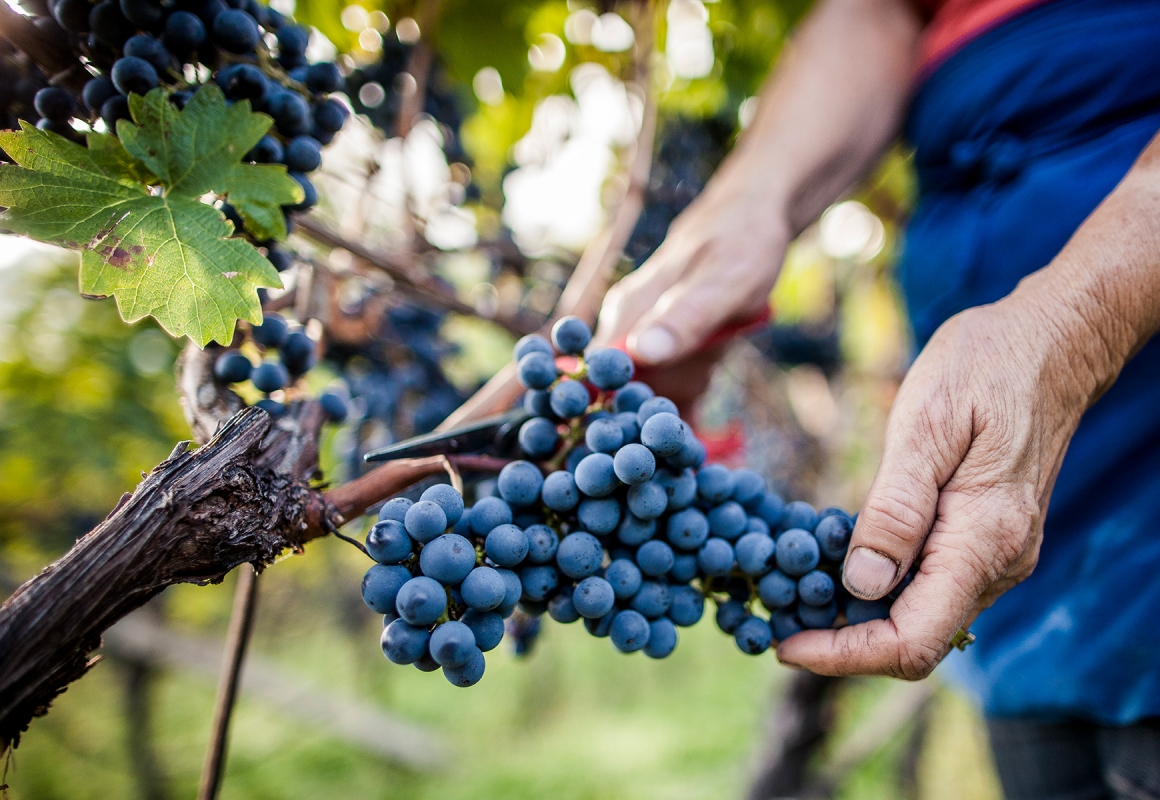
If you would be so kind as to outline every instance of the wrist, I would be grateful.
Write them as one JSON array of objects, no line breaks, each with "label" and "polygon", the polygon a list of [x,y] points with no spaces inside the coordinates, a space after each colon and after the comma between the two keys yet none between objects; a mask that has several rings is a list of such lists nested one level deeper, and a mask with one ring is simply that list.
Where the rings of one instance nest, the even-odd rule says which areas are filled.
[{"label": "wrist", "polygon": [[1106,295],[1086,281],[1070,280],[1063,270],[1053,271],[1054,264],[1025,278],[1002,303],[1008,303],[1014,313],[1033,321],[1042,371],[1064,404],[1081,414],[1111,386],[1136,346],[1131,330],[1108,303]]}]

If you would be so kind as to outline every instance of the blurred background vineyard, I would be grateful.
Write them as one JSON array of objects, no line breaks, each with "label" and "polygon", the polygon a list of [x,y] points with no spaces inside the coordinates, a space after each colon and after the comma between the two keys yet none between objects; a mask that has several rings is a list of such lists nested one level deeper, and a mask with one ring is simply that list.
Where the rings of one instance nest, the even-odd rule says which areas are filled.
[{"label": "blurred background vineyard", "polygon": [[[662,663],[626,657],[570,627],[549,623],[531,655],[496,654],[481,685],[467,691],[383,660],[376,643],[380,620],[362,605],[358,589],[366,558],[344,543],[328,538],[279,563],[264,576],[252,660],[232,735],[224,798],[741,798],[761,768],[777,723],[776,709],[793,674],[770,657],[746,658],[708,622],[688,630],[674,656]],[[315,28],[311,48],[340,57],[357,117],[327,150],[320,176],[320,216],[351,238],[379,247],[411,246],[416,223],[436,273],[482,313],[542,315],[549,312],[582,248],[599,230],[635,144],[646,103],[629,79],[640,5],[488,0],[347,5],[341,0],[271,0],[271,5]],[[846,201],[835,206],[794,245],[771,299],[775,321],[730,347],[697,414],[700,430],[723,461],[757,468],[789,496],[856,510],[875,470],[886,413],[911,349],[892,274],[912,190],[907,154],[900,148]],[[75,257],[6,236],[0,239],[0,592],[6,595],[82,536],[188,433],[172,383],[178,346],[152,325],[120,323],[112,304],[77,297]],[[216,666],[232,599],[232,580],[220,586],[172,588],[138,615],[137,626],[108,637],[104,662],[58,700],[49,716],[35,722],[7,767],[10,798],[192,797],[209,728]],[[809,3],[796,0],[673,0],[658,7],[649,77],[659,107],[652,175],[621,269],[632,270],[657,246],[674,215],[694,198],[751,116],[761,81]],[[999,797],[978,717],[966,701],[931,681],[916,687],[874,679],[844,682],[834,703],[833,736],[814,764],[822,797],[980,799]],[[329,435],[323,463],[333,480],[351,476],[364,449],[431,427],[507,360],[513,337],[492,323],[450,313],[440,318],[438,360],[449,382],[397,427],[367,415]],[[389,124],[409,90],[399,48],[423,36],[436,53],[423,113],[402,137]],[[303,264],[324,259],[346,305],[357,306],[376,296],[345,250],[317,251],[295,239]],[[325,366],[310,373],[320,386],[335,376]],[[289,285],[305,277],[304,267],[284,274]]]}]

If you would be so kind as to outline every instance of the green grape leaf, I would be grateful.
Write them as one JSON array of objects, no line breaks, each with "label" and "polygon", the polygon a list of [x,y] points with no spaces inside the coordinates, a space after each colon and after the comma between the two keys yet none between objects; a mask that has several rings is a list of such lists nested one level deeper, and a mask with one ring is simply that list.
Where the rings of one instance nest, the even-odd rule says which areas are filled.
[{"label": "green grape leaf", "polygon": [[251,112],[246,102],[227,107],[218,86],[202,86],[180,112],[170,104],[163,89],[129,100],[135,124],[124,120],[117,127],[122,140],[108,134],[89,133],[87,148],[21,122],[21,130],[0,132],[0,146],[16,164],[0,164],[0,228],[81,251],[80,288],[88,296],[115,296],[121,316],[130,323],[151,314],[172,336],[186,335],[201,347],[212,340],[229,343],[237,320],[262,321],[256,288],[282,286],[273,266],[245,239],[230,237],[234,230],[219,209],[202,201],[205,195],[221,196],[236,206],[256,239],[285,237],[281,206],[301,201],[303,189],[279,166],[242,164],[241,158],[271,126],[269,117]]},{"label": "green grape leaf", "polygon": [[145,97],[130,95],[130,110],[135,124],[126,120],[118,122],[117,133],[126,150],[156,174],[169,193],[195,197],[211,192],[222,196],[239,211],[249,232],[258,240],[286,238],[282,207],[303,200],[302,190],[281,165],[256,165],[240,163],[242,158],[264,135],[273,122],[268,116],[251,112],[248,100],[228,107],[218,86],[210,84],[202,87],[180,111],[170,103],[163,90],[153,90]]}]

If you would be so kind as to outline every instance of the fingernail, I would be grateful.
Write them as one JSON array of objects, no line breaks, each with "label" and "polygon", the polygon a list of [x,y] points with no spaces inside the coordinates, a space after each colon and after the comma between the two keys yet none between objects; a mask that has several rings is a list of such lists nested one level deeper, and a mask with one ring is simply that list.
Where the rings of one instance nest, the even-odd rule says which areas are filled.
[{"label": "fingernail", "polygon": [[898,570],[898,565],[894,560],[879,552],[865,547],[855,547],[847,557],[843,571],[843,581],[847,589],[853,594],[864,599],[877,599],[884,595],[893,584]]},{"label": "fingernail", "polygon": [[647,329],[636,338],[633,349],[644,361],[652,363],[662,362],[672,356],[676,349],[677,344],[674,336],[666,328],[655,326]]},{"label": "fingernail", "polygon": [[800,671],[804,671],[805,667],[801,665],[791,661],[785,660],[779,658],[780,664],[786,667],[796,670]]}]

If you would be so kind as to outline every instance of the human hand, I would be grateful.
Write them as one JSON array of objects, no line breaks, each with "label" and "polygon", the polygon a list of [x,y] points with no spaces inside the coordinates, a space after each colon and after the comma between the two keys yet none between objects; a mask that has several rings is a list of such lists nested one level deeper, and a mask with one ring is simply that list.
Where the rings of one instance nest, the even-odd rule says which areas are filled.
[{"label": "human hand", "polygon": [[674,221],[664,242],[640,268],[610,289],[600,314],[595,341],[603,346],[624,341],[637,364],[655,367],[662,366],[683,374],[703,344],[727,323],[755,316],[765,309],[790,237],[769,187],[754,179],[749,155],[737,151],[719,170],[704,192]]},{"label": "human hand", "polygon": [[844,584],[857,597],[876,600],[891,591],[919,557],[918,575],[893,604],[889,618],[834,630],[807,631],[784,640],[777,649],[780,661],[825,675],[880,674],[915,680],[927,676],[948,652],[954,635],[1000,595],[1027,577],[1036,564],[1050,495],[1069,441],[1099,386],[1071,339],[1092,333],[1080,320],[1060,319],[1061,310],[1017,292],[996,304],[967,310],[945,323],[916,360],[901,387],[889,418],[882,462],[857,521],[843,571]]}]

